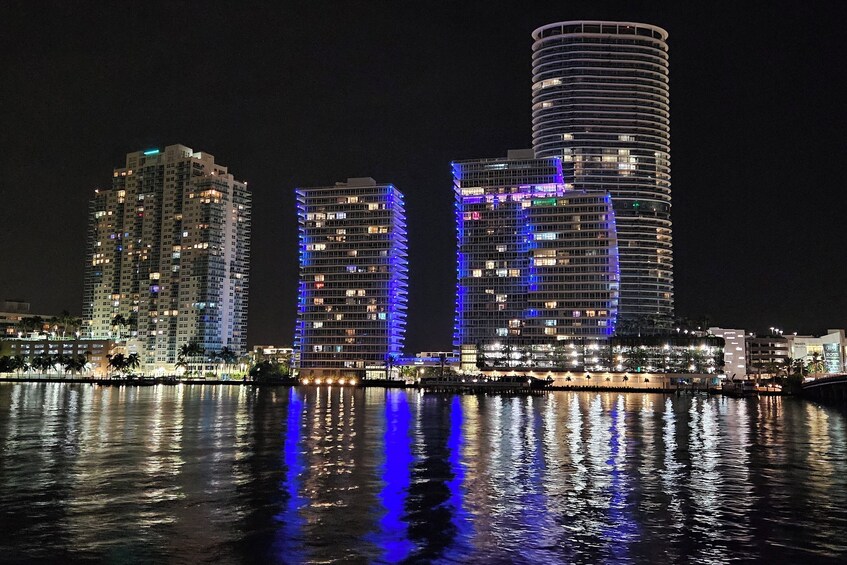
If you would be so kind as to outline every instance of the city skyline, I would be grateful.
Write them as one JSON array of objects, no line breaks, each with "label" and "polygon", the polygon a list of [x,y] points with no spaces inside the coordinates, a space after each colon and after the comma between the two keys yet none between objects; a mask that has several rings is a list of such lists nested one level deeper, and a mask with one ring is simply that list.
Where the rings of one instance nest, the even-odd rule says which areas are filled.
[{"label": "city skyline", "polygon": [[[530,146],[531,30],[553,22],[581,18],[638,21],[668,29],[671,57],[676,311],[690,316],[708,314],[716,325],[762,330],[775,324],[805,333],[843,325],[847,302],[836,290],[846,279],[826,244],[837,235],[838,179],[835,172],[809,165],[805,176],[794,174],[787,163],[816,163],[845,144],[836,130],[844,109],[836,106],[826,84],[810,81],[832,57],[813,57],[826,45],[838,61],[834,20],[778,6],[767,16],[738,8],[732,21],[691,9],[684,15],[671,9],[534,7],[473,19],[468,12],[423,15],[414,26],[361,6],[328,22],[330,32],[310,40],[320,10],[306,11],[290,39],[258,47],[273,29],[273,13],[250,14],[232,24],[246,43],[230,52],[219,46],[186,58],[188,70],[163,60],[172,48],[192,52],[204,35],[200,30],[171,35],[167,23],[155,28],[150,39],[129,30],[114,54],[93,55],[104,35],[60,39],[69,56],[57,58],[54,44],[14,40],[7,52],[22,55],[8,66],[12,88],[3,92],[9,134],[2,142],[4,211],[1,219],[7,231],[0,248],[5,279],[0,283],[0,298],[25,298],[39,311],[81,310],[86,201],[92,189],[109,185],[106,172],[130,150],[183,143],[208,149],[250,183],[256,205],[249,342],[292,342],[296,301],[296,224],[293,187],[321,184],[361,173],[392,180],[406,192],[410,247],[409,321],[406,350],[438,350],[450,346],[455,278],[450,160],[501,154],[507,148]],[[34,38],[59,27],[63,16],[95,31],[117,14],[83,16],[65,8],[47,16],[43,32],[23,24],[15,33]],[[782,16],[792,21],[802,49],[780,51],[764,31]],[[125,55],[139,74],[127,88],[97,89],[122,69]],[[404,43],[428,33],[438,38],[422,52]],[[271,75],[308,76],[310,83],[295,86]],[[140,19],[159,21],[150,7],[140,9]],[[352,86],[334,94],[331,85],[341,78]],[[281,58],[287,40],[303,48]],[[385,37],[352,29],[391,29]],[[61,105],[51,103],[60,85],[66,99]],[[818,191],[814,198],[796,197],[805,190]],[[150,109],[162,107],[162,115],[150,118]],[[117,119],[125,103],[133,108]],[[356,49],[345,48],[357,36]]]}]

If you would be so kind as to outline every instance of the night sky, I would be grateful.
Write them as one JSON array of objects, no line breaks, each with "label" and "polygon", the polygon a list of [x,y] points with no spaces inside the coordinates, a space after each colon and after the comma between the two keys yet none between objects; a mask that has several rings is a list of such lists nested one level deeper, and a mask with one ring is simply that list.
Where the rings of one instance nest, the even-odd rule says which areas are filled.
[{"label": "night sky", "polygon": [[407,196],[411,270],[407,351],[450,349],[455,285],[455,248],[450,161],[504,155],[507,149],[531,146],[531,31],[542,24],[574,19],[605,19],[653,23],[670,31],[672,174],[676,305],[678,315],[707,316],[723,326],[760,330],[773,326],[803,333],[847,326],[847,270],[843,263],[845,198],[847,46],[844,2],[700,2],[645,3],[565,2],[546,3],[296,2],[259,4],[167,3],[4,3],[0,27],[0,298],[26,298],[36,313],[81,312],[88,198],[94,188],[110,186],[112,168],[123,164],[126,152],[178,143],[209,153],[252,187],[254,200],[249,335],[250,344],[292,342],[296,303],[297,258],[294,186],[327,185],[356,175],[396,184]]}]

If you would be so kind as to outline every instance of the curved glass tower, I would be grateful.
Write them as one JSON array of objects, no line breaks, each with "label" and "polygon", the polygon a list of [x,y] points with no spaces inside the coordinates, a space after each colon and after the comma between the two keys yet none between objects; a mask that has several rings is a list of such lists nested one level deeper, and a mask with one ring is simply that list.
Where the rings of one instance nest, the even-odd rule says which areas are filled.
[{"label": "curved glass tower", "polygon": [[537,157],[561,156],[565,186],[578,190],[609,192],[613,200],[618,234],[620,271],[619,329],[669,327],[673,314],[673,278],[671,208],[669,103],[667,31],[655,26],[625,22],[569,21],[542,26],[533,32],[533,145]]}]

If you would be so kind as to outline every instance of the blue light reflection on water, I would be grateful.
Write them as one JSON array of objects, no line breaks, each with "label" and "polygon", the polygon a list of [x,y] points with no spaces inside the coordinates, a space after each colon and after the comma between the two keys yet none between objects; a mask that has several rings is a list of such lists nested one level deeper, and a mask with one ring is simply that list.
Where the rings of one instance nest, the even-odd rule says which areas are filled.
[{"label": "blue light reflection on water", "polygon": [[304,402],[294,387],[289,390],[283,454],[283,463],[285,467],[284,483],[279,485],[285,496],[285,507],[274,518],[278,525],[274,547],[275,554],[284,562],[302,562],[304,558],[303,551],[302,526],[303,520],[300,514],[302,508],[307,504],[308,500],[301,495],[301,475],[306,471],[303,455],[301,454],[302,420]]},{"label": "blue light reflection on water", "polygon": [[406,391],[178,386],[133,389],[64,384],[0,384],[0,554],[19,560],[107,561],[129,556],[156,562],[491,562],[724,562],[730,559],[769,562],[846,562],[847,552],[847,424],[843,413],[796,399],[765,398],[753,400],[610,393],[547,393],[533,397],[457,396]]},{"label": "blue light reflection on water", "polygon": [[465,436],[462,397],[453,396],[450,406],[450,430],[447,442],[447,447],[449,451],[448,461],[453,478],[446,482],[450,495],[448,500],[452,510],[451,515],[451,521],[456,531],[453,545],[445,556],[449,559],[457,559],[471,551],[469,541],[472,535],[472,523],[464,504],[465,492],[465,465],[463,461],[462,450]]},{"label": "blue light reflection on water", "polygon": [[385,405],[384,462],[381,468],[381,476],[384,486],[378,496],[385,512],[379,523],[380,532],[375,541],[382,550],[382,560],[393,563],[407,559],[415,544],[408,538],[408,524],[405,519],[405,505],[411,478],[411,466],[413,461],[410,432],[410,414],[406,392],[402,390],[392,390],[387,392]]}]

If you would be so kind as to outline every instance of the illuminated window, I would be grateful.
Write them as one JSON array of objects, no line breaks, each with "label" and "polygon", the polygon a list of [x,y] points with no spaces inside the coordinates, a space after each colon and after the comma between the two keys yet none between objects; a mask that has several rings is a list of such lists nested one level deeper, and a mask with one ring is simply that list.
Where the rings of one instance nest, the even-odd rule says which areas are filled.
[{"label": "illuminated window", "polygon": [[521,271],[518,269],[510,269],[509,272],[509,276],[512,277],[518,277],[521,275]]},{"label": "illuminated window", "polygon": [[314,280],[317,281],[324,281],[325,279],[324,275],[323,274],[319,274],[314,276]]},{"label": "illuminated window", "polygon": [[533,235],[535,240],[556,240],[556,232],[540,232]]},{"label": "illuminated window", "polygon": [[487,261],[485,265],[485,268],[488,269],[494,269],[495,267],[495,262],[493,261]]},{"label": "illuminated window", "polygon": [[313,322],[313,328],[318,329],[322,328],[323,326],[323,322],[319,321],[315,321],[317,322]]},{"label": "illuminated window", "polygon": [[544,307],[549,309],[553,309],[557,308],[557,302],[555,301],[548,301],[544,303]]},{"label": "illuminated window", "polygon": [[323,305],[324,303],[324,299],[322,298],[314,298],[313,303],[316,305]]},{"label": "illuminated window", "polygon": [[471,276],[474,277],[481,277],[482,275],[482,270],[480,269],[473,269],[472,272]]}]

